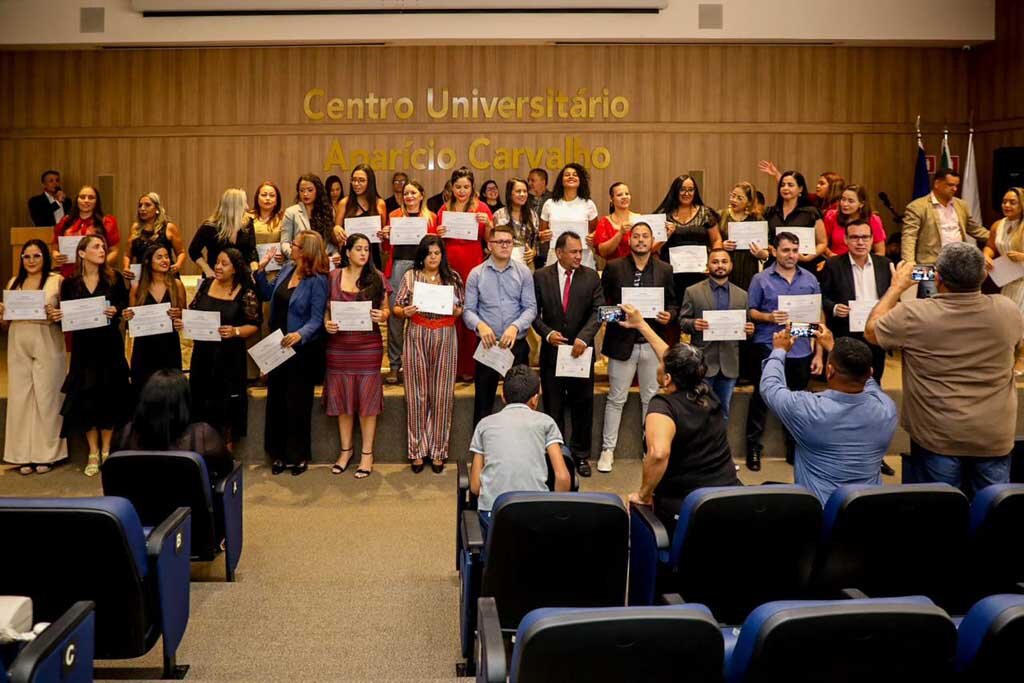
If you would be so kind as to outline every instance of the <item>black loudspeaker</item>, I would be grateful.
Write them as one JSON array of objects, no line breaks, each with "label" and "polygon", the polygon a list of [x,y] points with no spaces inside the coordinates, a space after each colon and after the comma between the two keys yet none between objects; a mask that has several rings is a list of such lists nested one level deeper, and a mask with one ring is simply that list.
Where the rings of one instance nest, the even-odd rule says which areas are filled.
[{"label": "black loudspeaker", "polygon": [[1024,187],[1024,147],[1005,147],[996,149],[993,153],[992,198],[992,206],[997,212],[1001,210],[1002,197],[1010,187]]}]

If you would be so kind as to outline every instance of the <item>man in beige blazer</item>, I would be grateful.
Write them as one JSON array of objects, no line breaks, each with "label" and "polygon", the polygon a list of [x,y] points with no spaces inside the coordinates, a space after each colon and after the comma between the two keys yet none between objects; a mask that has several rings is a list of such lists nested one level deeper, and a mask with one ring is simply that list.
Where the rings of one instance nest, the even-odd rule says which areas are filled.
[{"label": "man in beige blazer", "polygon": [[[976,239],[987,240],[989,232],[970,213],[965,202],[955,196],[961,179],[958,173],[948,168],[938,169],[933,177],[931,193],[908,204],[904,216],[901,242],[903,260],[916,264],[934,265],[940,250],[944,244],[967,241],[967,234]],[[919,299],[935,295],[935,281],[919,283],[918,293]]]}]

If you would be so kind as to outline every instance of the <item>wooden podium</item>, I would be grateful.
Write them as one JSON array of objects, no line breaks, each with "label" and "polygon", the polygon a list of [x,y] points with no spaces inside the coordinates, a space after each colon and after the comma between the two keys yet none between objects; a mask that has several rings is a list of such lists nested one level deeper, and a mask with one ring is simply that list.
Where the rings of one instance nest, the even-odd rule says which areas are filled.
[{"label": "wooden podium", "polygon": [[12,227],[10,230],[10,242],[12,257],[12,267],[11,276],[16,275],[19,269],[21,251],[25,243],[32,239],[39,239],[48,245],[52,245],[54,232],[52,227]]}]

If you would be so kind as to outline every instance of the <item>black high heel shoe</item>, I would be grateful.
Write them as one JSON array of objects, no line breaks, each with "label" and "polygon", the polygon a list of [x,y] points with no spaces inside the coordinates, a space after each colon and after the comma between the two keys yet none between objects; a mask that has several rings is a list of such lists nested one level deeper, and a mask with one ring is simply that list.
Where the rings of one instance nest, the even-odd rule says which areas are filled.
[{"label": "black high heel shoe", "polygon": [[282,473],[287,467],[281,460],[276,460],[272,463],[271,472],[274,475],[278,475]]},{"label": "black high heel shoe", "polygon": [[436,474],[440,474],[444,472],[445,462],[442,460],[435,460],[431,462],[431,467],[432,471]]},{"label": "black high heel shoe", "polygon": [[422,472],[425,466],[425,462],[421,462],[417,464],[413,462],[411,465],[411,469],[414,474],[418,474]]},{"label": "black high heel shoe", "polygon": [[298,464],[294,465],[291,472],[292,476],[298,476],[306,472],[308,468],[308,461],[303,461]]}]

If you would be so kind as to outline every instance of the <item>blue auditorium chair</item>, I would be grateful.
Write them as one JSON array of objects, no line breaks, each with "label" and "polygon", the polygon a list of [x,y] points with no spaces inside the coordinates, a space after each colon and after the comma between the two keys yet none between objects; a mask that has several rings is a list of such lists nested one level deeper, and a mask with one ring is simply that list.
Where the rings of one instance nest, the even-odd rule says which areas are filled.
[{"label": "blue auditorium chair", "polygon": [[672,539],[649,506],[633,506],[631,517],[630,583],[629,605],[654,605],[662,594],[678,593],[686,602],[706,604],[722,623],[738,624],[758,605],[773,599],[797,599],[807,597],[807,583],[812,569],[823,510],[818,499],[803,487],[788,485],[753,487],[716,487],[699,489],[689,494],[684,501]]},{"label": "blue auditorium chair", "polygon": [[978,683],[1001,680],[1019,680],[1024,670],[1024,595],[1001,594],[986,597],[973,606],[959,625],[958,631],[959,637],[956,659],[956,668],[963,680],[974,681]]},{"label": "blue auditorium chair", "polygon": [[1021,537],[1024,532],[1024,484],[1003,484],[989,486],[978,492],[971,505],[969,533],[970,543],[967,555],[971,568],[969,583],[976,599],[998,593],[1024,592],[1024,544]]},{"label": "blue auditorium chair", "polygon": [[914,484],[895,486],[849,485],[837,488],[825,506],[821,540],[812,581],[819,597],[887,597],[903,595],[925,595],[953,613],[963,613],[967,606],[964,602],[963,574],[969,513],[969,502],[960,490],[946,484]]},{"label": "blue auditorium chair", "polygon": [[132,502],[143,524],[151,527],[180,507],[190,507],[192,520],[192,558],[201,561],[212,561],[223,549],[227,581],[233,581],[243,545],[243,476],[241,463],[236,462],[231,472],[221,480],[211,483],[205,461],[197,453],[174,451],[140,451],[126,450],[111,454],[101,469],[104,495],[125,497]]},{"label": "blue auditorium chair", "polygon": [[[523,618],[517,630],[508,678],[510,682],[561,683],[568,681],[586,681],[590,683],[619,683],[623,681],[709,683],[721,683],[723,668],[723,636],[711,612],[703,605],[686,604],[677,606],[586,608],[544,608],[531,611]],[[505,683],[508,667],[497,605],[494,598],[480,598],[478,607],[479,659],[477,670],[477,683]]]},{"label": "blue auditorium chair", "polygon": [[63,614],[34,639],[22,648],[6,673],[0,661],[0,681],[15,683],[90,683],[93,679],[93,658],[95,625],[94,604],[88,601],[81,601],[75,603]]},{"label": "blue auditorium chair", "polygon": [[474,510],[464,511],[462,522],[463,548],[460,564],[460,627],[463,658],[467,660],[467,673],[473,669],[470,657],[474,650],[478,597],[495,597],[502,629],[513,633],[528,612],[541,607],[604,607],[625,605],[629,534],[628,514],[620,497],[609,493],[534,493],[518,492],[501,494],[494,503],[485,549],[478,513]]},{"label": "blue auditorium chair", "polygon": [[100,659],[129,659],[145,655],[161,639],[163,646],[163,677],[183,678],[188,666],[176,666],[175,656],[188,622],[190,587],[190,510],[182,506],[154,528],[145,530],[129,500],[117,497],[89,498],[0,498],[0,527],[3,531],[5,552],[16,552],[19,560],[0,562],[0,594],[23,595],[32,598],[36,621],[54,621],[77,601],[88,600],[96,604],[95,658]]},{"label": "blue auditorium chair", "polygon": [[957,644],[957,629],[946,612],[923,596],[825,601],[780,601],[762,605],[752,612],[734,638],[726,638],[726,679],[728,683],[900,683],[917,682],[940,683],[951,679]]}]

